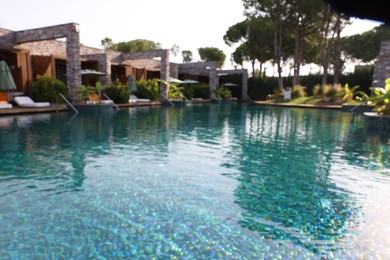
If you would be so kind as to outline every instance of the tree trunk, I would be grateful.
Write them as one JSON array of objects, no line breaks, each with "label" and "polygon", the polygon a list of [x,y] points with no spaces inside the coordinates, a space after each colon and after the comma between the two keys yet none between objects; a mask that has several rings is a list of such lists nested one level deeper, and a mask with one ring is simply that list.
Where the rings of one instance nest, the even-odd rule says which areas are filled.
[{"label": "tree trunk", "polygon": [[302,59],[303,37],[303,29],[301,24],[298,24],[296,28],[295,35],[295,42],[294,57],[293,76],[293,86],[300,85],[300,68]]},{"label": "tree trunk", "polygon": [[274,31],[274,59],[277,66],[278,78],[278,90],[281,91],[283,90],[282,68],[281,59],[282,38],[282,35],[280,21]]},{"label": "tree trunk", "polygon": [[335,55],[334,74],[334,84],[338,84],[339,82],[339,77],[341,73],[341,51],[342,47],[341,36],[341,15],[339,14],[337,14],[337,21],[335,26],[336,31],[335,50]]},{"label": "tree trunk", "polygon": [[255,77],[255,60],[251,60],[252,70],[252,77]]}]

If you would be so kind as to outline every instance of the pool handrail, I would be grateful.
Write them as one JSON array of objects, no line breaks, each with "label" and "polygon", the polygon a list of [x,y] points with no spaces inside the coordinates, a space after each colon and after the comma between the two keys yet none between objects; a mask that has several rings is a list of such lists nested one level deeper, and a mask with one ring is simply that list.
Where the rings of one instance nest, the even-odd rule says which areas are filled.
[{"label": "pool handrail", "polygon": [[74,110],[77,115],[79,112],[71,103],[62,93],[59,93],[59,95],[70,107]]}]

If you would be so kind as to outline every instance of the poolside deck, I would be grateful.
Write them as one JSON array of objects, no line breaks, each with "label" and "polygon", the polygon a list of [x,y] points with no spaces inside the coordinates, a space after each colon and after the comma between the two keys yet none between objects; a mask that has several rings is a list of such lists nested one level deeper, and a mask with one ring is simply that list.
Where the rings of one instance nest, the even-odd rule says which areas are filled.
[{"label": "poolside deck", "polygon": [[265,101],[254,101],[255,104],[260,105],[272,106],[285,107],[307,108],[326,109],[331,109],[340,110],[342,109],[342,105],[338,105],[322,104],[314,104],[316,105],[310,104],[300,104],[282,103],[272,103]]},{"label": "poolside deck", "polygon": [[[68,111],[72,109],[65,104],[54,104],[49,107],[31,108],[24,108],[16,106],[12,108],[8,109],[0,109],[0,116],[5,115],[27,114],[34,113],[40,113],[55,112]],[[286,107],[309,108],[330,109],[335,109],[337,110],[342,109],[342,105],[317,105],[301,104],[279,103],[271,103],[264,101],[254,101],[254,104],[259,105],[273,106]],[[122,104],[117,104],[118,107],[123,108],[127,107],[148,106],[159,106],[163,104],[159,101],[152,101],[150,102],[142,102]],[[202,100],[200,101],[191,101],[194,103],[206,103],[210,100]]]}]

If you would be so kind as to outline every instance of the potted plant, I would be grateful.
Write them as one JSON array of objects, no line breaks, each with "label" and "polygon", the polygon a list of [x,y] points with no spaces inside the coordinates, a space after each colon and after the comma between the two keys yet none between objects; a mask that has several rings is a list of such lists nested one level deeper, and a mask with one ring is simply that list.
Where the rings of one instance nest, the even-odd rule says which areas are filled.
[{"label": "potted plant", "polygon": [[371,90],[373,94],[372,96],[368,98],[369,104],[369,105],[374,107],[373,110],[375,112],[379,115],[388,116],[390,116],[390,78],[387,78],[385,82],[385,87],[371,87],[370,90]]},{"label": "potted plant", "polygon": [[352,111],[361,113],[371,111],[372,108],[370,106],[366,105],[368,98],[367,94],[363,91],[359,91],[357,90],[361,87],[359,85],[353,86],[355,87],[350,88],[348,82],[338,94],[337,92],[337,96],[342,96],[343,101],[342,108],[343,111],[348,111],[352,112]]},{"label": "potted plant", "polygon": [[78,104],[75,104],[76,109],[80,112],[80,111],[85,112],[99,112],[112,111],[112,108],[113,104],[112,100],[102,100],[101,97],[102,92],[103,88],[103,86],[100,81],[96,82],[95,87],[88,86],[82,85],[76,90],[76,94],[80,95],[79,96],[79,100],[82,102]]},{"label": "potted plant", "polygon": [[386,130],[390,129],[390,78],[385,80],[385,87],[371,87],[372,95],[368,99],[368,105],[373,106],[372,112],[365,112],[364,114],[369,121],[368,124],[369,127],[373,127],[381,129],[386,129]]},{"label": "potted plant", "polygon": [[82,102],[80,103],[87,103],[90,99],[91,94],[95,93],[94,92],[94,89],[90,86],[89,86],[82,85],[78,87],[76,91],[76,95],[78,95],[78,100]]}]

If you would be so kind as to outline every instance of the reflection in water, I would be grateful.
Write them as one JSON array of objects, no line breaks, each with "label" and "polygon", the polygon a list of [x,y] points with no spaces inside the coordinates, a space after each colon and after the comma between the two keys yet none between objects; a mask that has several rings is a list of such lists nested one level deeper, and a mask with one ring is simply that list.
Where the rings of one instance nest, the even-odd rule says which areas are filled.
[{"label": "reflection in water", "polygon": [[[170,257],[208,259],[252,259],[256,256],[290,258],[348,258],[380,256],[390,256],[389,251],[377,243],[385,234],[372,219],[376,216],[388,216],[388,207],[381,208],[368,199],[377,189],[381,191],[377,197],[378,201],[386,201],[390,196],[382,187],[389,183],[389,137],[366,131],[360,116],[329,111],[271,108],[245,104],[220,105],[212,104],[181,107],[134,107],[103,115],[94,115],[59,113],[21,117],[0,117],[0,203],[0,229],[10,231],[0,238],[0,248],[7,248],[5,257],[45,258],[49,255],[59,258],[108,258],[118,256],[137,258],[165,258]],[[363,232],[369,221],[370,232]],[[20,225],[20,230],[12,231],[15,225]],[[390,243],[382,239],[381,243],[386,246]],[[373,178],[373,172],[382,178]],[[388,226],[385,217],[382,226]]]},{"label": "reflection in water", "polygon": [[[331,165],[330,158],[336,146],[342,142],[345,136],[339,129],[331,126],[336,121],[332,114],[323,113],[319,115],[315,112],[311,113],[303,110],[291,110],[275,111],[270,110],[267,114],[260,111],[249,113],[245,130],[248,138],[243,145],[243,152],[237,156],[236,160],[240,162],[241,174],[238,178],[240,183],[235,193],[237,202],[245,211],[239,221],[242,226],[260,233],[264,238],[280,240],[289,240],[316,253],[325,253],[329,250],[339,249],[336,242],[348,235],[349,223],[354,222],[359,214],[359,207],[348,194],[329,179]],[[324,131],[330,131],[322,136],[317,134]],[[329,142],[329,137],[335,141]],[[325,124],[328,129],[323,130]]]}]

